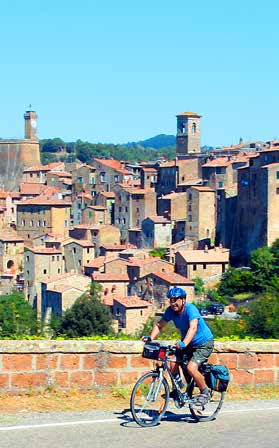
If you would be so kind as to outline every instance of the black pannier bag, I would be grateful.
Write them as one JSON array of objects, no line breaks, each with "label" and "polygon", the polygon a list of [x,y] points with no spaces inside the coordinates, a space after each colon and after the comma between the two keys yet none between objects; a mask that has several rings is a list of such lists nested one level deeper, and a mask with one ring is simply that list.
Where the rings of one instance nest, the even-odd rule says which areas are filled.
[{"label": "black pannier bag", "polygon": [[223,365],[210,365],[210,371],[206,373],[206,382],[208,387],[219,392],[225,392],[227,389],[230,380],[229,371],[227,367]]},{"label": "black pannier bag", "polygon": [[146,342],[144,346],[142,356],[144,358],[152,359],[156,360],[160,360],[164,358],[165,358],[166,352],[166,347],[162,346],[159,342]]}]

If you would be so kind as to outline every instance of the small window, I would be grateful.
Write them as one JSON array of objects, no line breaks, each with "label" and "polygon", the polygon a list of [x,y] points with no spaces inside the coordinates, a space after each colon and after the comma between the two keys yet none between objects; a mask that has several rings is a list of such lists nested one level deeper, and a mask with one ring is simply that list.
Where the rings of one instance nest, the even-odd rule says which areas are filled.
[{"label": "small window", "polygon": [[90,253],[90,248],[87,248],[87,253]]},{"label": "small window", "polygon": [[276,194],[279,194],[279,188],[276,188]]},{"label": "small window", "polygon": [[192,133],[195,134],[197,130],[197,128],[196,123],[193,123],[192,126]]},{"label": "small window", "polygon": [[75,255],[76,252],[76,247],[72,247],[74,248],[72,250]]},{"label": "small window", "polygon": [[43,274],[47,274],[47,269],[44,269],[43,272]]},{"label": "small window", "polygon": [[277,171],[276,174],[276,179],[279,179],[279,171]]},{"label": "small window", "polygon": [[55,256],[52,256],[52,261],[55,261]]},{"label": "small window", "polygon": [[34,223],[32,219],[30,222],[30,227],[33,227]]},{"label": "small window", "polygon": [[58,254],[57,259],[58,262],[60,258]]},{"label": "small window", "polygon": [[206,264],[203,264],[203,269],[206,269]]},{"label": "small window", "polygon": [[30,261],[30,257],[28,256],[26,256],[26,262],[29,262]]},{"label": "small window", "polygon": [[61,273],[61,269],[59,267],[57,271],[58,273],[59,275]]},{"label": "small window", "polygon": [[195,263],[193,266],[193,270],[196,271],[197,269],[197,265]]}]

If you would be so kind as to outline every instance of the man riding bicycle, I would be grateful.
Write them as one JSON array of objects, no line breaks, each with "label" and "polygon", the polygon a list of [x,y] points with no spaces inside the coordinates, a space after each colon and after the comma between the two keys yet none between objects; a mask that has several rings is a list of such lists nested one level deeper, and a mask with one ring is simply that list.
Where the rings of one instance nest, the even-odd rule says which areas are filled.
[{"label": "man riding bicycle", "polygon": [[[179,287],[173,287],[168,292],[167,296],[170,301],[170,305],[163,314],[162,319],[155,323],[151,332],[150,337],[145,336],[141,339],[144,341],[156,339],[164,326],[170,321],[172,321],[181,334],[181,340],[176,342],[177,351],[176,355],[177,359],[186,359],[188,362],[186,369],[188,374],[193,377],[200,390],[200,394],[196,398],[197,404],[204,405],[210,400],[210,392],[205,382],[204,376],[199,371],[199,365],[208,360],[213,351],[214,344],[213,335],[211,331],[200,314],[196,306],[190,303],[186,303],[186,294],[185,290]],[[171,369],[178,382],[180,387],[183,385],[179,372],[179,366],[176,362],[172,364]],[[175,399],[175,390],[169,395]]]}]

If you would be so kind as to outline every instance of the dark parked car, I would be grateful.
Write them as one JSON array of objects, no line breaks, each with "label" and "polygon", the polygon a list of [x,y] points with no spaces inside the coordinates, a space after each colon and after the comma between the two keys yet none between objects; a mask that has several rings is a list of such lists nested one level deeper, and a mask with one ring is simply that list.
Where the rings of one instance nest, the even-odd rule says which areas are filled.
[{"label": "dark parked car", "polygon": [[218,314],[222,314],[224,311],[224,305],[222,304],[212,304],[207,307],[208,313],[218,315]]},{"label": "dark parked car", "polygon": [[198,308],[201,315],[201,316],[205,316],[208,315],[208,311],[207,308],[203,307],[199,308]]}]

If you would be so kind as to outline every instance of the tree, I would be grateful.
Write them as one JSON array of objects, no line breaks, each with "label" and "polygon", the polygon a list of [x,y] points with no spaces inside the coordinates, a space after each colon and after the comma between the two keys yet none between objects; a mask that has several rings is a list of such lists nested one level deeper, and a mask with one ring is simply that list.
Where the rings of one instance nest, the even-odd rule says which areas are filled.
[{"label": "tree", "polygon": [[149,252],[149,255],[153,257],[160,257],[162,259],[166,260],[167,249],[165,248],[159,248],[159,247],[154,249]]},{"label": "tree", "polygon": [[231,268],[226,272],[224,273],[218,287],[218,292],[221,296],[226,297],[233,297],[235,294],[243,292],[253,292],[256,287],[253,273],[251,271],[243,270],[235,268]]},{"label": "tree", "polygon": [[39,143],[41,143],[41,151],[44,152],[56,153],[57,152],[60,150],[65,148],[65,144],[63,140],[60,138],[54,138],[52,139],[43,140]]},{"label": "tree", "polygon": [[265,246],[251,252],[250,257],[250,266],[256,278],[257,283],[260,288],[263,288],[269,280],[272,274],[274,267],[274,261],[275,257],[271,251],[267,246]]},{"label": "tree", "polygon": [[246,333],[255,337],[268,338],[279,338],[279,295],[274,295],[266,294],[259,297],[253,301],[248,311],[246,310],[242,312],[242,319],[244,320],[246,328]]},{"label": "tree", "polygon": [[36,334],[38,325],[35,312],[30,305],[26,300],[23,294],[15,292],[9,295],[5,295],[0,297],[0,337],[19,337],[25,335],[29,335]]},{"label": "tree", "polygon": [[86,293],[76,300],[72,307],[67,310],[61,320],[61,324],[58,333],[63,334],[70,338],[80,337],[84,336],[105,335],[112,332],[111,323],[111,316],[108,307],[101,302],[99,298],[101,287],[100,285],[94,282],[91,287],[89,292]]},{"label": "tree", "polygon": [[194,284],[195,294],[197,295],[201,295],[205,292],[204,281],[199,277],[195,277],[197,278],[193,278]]}]

